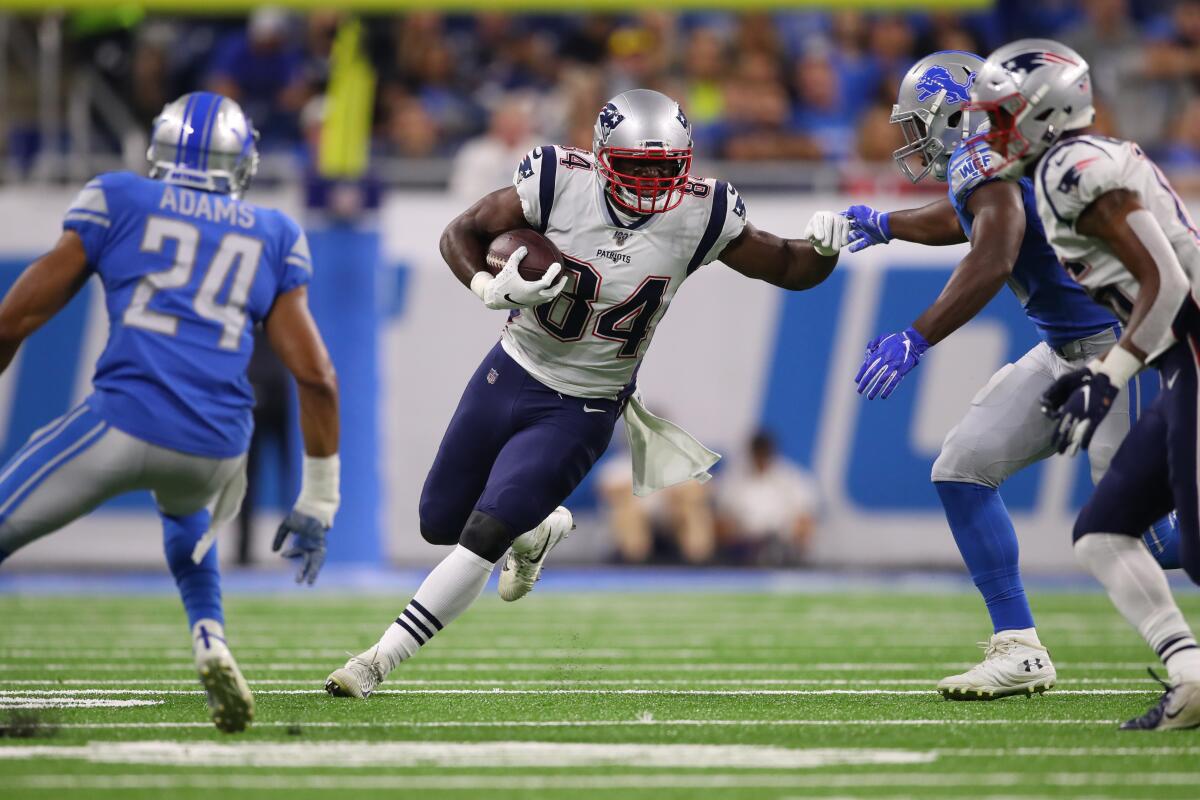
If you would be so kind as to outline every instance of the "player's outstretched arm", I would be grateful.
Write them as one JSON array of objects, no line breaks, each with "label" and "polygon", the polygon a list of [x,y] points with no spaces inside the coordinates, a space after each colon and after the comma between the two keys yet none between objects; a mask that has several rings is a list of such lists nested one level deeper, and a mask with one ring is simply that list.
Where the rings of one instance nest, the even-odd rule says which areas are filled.
[{"label": "player's outstretched arm", "polygon": [[869,399],[888,398],[906,375],[916,367],[925,352],[975,316],[1001,289],[1012,272],[1025,231],[1025,212],[1020,189],[1015,183],[994,181],[977,188],[966,203],[974,218],[972,248],[958,265],[938,298],[909,328],[901,332],[878,336],[868,344],[864,360],[855,378],[859,392]]},{"label": "player's outstretched arm", "polygon": [[885,244],[893,239],[935,246],[959,244],[967,240],[953,207],[948,198],[943,198],[921,207],[890,212],[882,212],[865,205],[853,205],[843,213],[851,220],[850,252],[858,252],[875,244]]},{"label": "player's outstretched arm", "polygon": [[812,288],[824,281],[832,272],[837,263],[838,255],[820,255],[808,240],[785,239],[756,228],[747,222],[743,231],[726,246],[719,256],[720,260],[739,273],[790,290],[803,290]]},{"label": "player's outstretched arm", "polygon": [[[976,189],[967,202],[967,208],[974,217],[971,249],[956,267],[945,287],[933,304],[912,325],[931,345],[935,345],[974,317],[1001,290],[1012,273],[1025,232],[1026,216],[1019,184],[1006,181],[992,181]],[[955,224],[962,242],[962,231],[955,216]]]},{"label": "player's outstretched arm", "polygon": [[82,240],[75,231],[65,231],[53,249],[30,264],[17,280],[0,303],[0,375],[8,367],[22,342],[52,317],[73,298],[89,277],[87,257]]},{"label": "player's outstretched arm", "polygon": [[283,553],[283,557],[303,559],[296,581],[314,582],[325,558],[325,534],[331,526],[340,502],[339,421],[339,392],[335,371],[319,331],[309,311],[306,286],[300,286],[279,296],[265,322],[265,331],[272,348],[296,381],[300,408],[300,420],[305,451],[301,492],[291,512],[277,531],[272,550],[279,550],[289,534],[295,534],[292,547]]},{"label": "player's outstretched arm", "polygon": [[493,239],[505,231],[530,227],[525,217],[517,190],[513,187],[506,187],[486,195],[450,222],[444,230],[440,240],[440,251],[443,258],[454,274],[464,286],[471,287],[474,276],[485,269],[487,249]]}]

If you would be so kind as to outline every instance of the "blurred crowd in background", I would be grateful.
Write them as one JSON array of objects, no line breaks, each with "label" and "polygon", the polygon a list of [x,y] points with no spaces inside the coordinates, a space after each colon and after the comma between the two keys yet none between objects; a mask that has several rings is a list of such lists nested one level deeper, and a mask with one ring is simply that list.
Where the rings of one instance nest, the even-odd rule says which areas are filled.
[{"label": "blurred crowd in background", "polygon": [[[1129,0],[1008,0],[982,12],[896,14],[812,11],[751,14],[715,12],[592,15],[412,14],[366,19],[369,55],[378,75],[373,149],[378,157],[457,160],[448,174],[453,188],[468,196],[506,181],[516,160],[532,143],[557,142],[589,148],[596,111],[607,97],[634,86],[656,88],[680,99],[695,127],[697,156],[734,162],[810,161],[839,166],[846,189],[866,189],[897,174],[861,166],[888,161],[899,133],[887,120],[899,81],[914,59],[938,49],[968,50],[984,55],[1001,43],[1023,36],[1053,36],[1074,47],[1092,63],[1101,131],[1138,140],[1172,173],[1200,173],[1200,0],[1145,2]],[[110,81],[140,123],[146,126],[167,99],[202,86],[238,98],[261,130],[266,153],[304,153],[321,121],[330,50],[342,15],[333,11],[300,15],[266,7],[240,19],[113,17],[70,25],[63,51],[78,65],[89,65]],[[10,148],[21,135],[19,112],[9,123]]]}]

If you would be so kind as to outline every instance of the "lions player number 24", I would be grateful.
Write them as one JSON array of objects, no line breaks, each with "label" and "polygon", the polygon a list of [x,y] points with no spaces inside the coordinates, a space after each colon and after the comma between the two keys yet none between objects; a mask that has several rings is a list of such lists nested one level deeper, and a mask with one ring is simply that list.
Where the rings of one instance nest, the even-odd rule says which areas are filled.
[{"label": "lions player number 24", "polygon": [[[219,344],[222,349],[236,350],[246,323],[245,305],[260,259],[263,243],[257,238],[231,233],[224,236],[210,264],[193,301],[194,310],[201,317],[221,324],[223,328]],[[190,282],[195,265],[199,232],[193,224],[170,218],[151,216],[148,220],[140,248],[142,252],[162,253],[168,241],[174,241],[174,264],[165,270],[148,274],[139,282],[123,318],[124,324],[172,336],[177,332],[178,317],[147,308],[156,292],[184,287]],[[230,272],[236,269],[226,302],[220,303],[217,298]]]},{"label": "lions player number 24", "polygon": [[[536,307],[534,312],[541,326],[549,333],[561,341],[577,341],[582,338],[593,315],[592,305],[597,301],[602,278],[591,265],[564,255],[563,270],[568,277],[568,287],[552,302]],[[646,338],[670,281],[668,277],[648,276],[627,299],[599,314],[592,331],[597,337],[624,343],[618,352],[619,358],[636,358],[642,343]]]}]

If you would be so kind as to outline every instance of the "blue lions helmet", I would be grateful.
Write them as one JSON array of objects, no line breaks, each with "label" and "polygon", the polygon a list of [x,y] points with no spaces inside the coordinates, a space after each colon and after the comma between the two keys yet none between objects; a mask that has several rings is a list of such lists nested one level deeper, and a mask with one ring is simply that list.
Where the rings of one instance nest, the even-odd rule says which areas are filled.
[{"label": "blue lions helmet", "polygon": [[975,76],[985,62],[980,56],[961,51],[940,51],[925,57],[912,66],[902,81],[890,119],[891,123],[900,125],[906,144],[894,152],[893,157],[904,174],[915,184],[931,172],[938,181],[946,181],[949,160],[957,144],[970,133],[966,111]]},{"label": "blue lions helmet", "polygon": [[167,104],[154,121],[147,157],[151,164],[150,177],[167,182],[241,197],[257,170],[259,157],[256,145],[258,134],[238,104],[229,98],[210,92],[193,92],[185,95]]}]

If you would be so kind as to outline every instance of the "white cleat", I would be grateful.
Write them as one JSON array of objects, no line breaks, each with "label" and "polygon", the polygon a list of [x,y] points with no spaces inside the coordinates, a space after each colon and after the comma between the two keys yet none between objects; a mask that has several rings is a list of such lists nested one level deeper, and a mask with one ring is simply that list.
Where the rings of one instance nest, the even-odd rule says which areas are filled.
[{"label": "white cleat", "polygon": [[1184,681],[1173,686],[1163,681],[1151,670],[1151,675],[1164,687],[1164,692],[1157,704],[1141,716],[1130,720],[1120,725],[1121,730],[1175,730],[1200,728],[1200,681]]},{"label": "white cleat", "polygon": [[255,703],[248,685],[226,644],[222,625],[212,620],[199,620],[193,628],[193,653],[200,681],[206,692],[210,715],[216,727],[223,732],[232,733],[244,731],[253,719],[255,710]]},{"label": "white cleat", "polygon": [[378,660],[378,645],[369,650],[350,658],[342,668],[336,670],[327,677],[324,688],[332,697],[347,697],[365,700],[384,679],[385,674]]},{"label": "white cleat", "polygon": [[1011,631],[1006,631],[992,636],[989,642],[980,644],[985,648],[984,661],[963,673],[947,677],[940,681],[937,688],[947,700],[992,700],[1014,695],[1032,695],[1052,688],[1056,681],[1056,672],[1046,648],[1036,641]]},{"label": "white cleat", "polygon": [[498,585],[499,596],[506,601],[515,601],[529,593],[538,579],[549,552],[574,529],[573,516],[567,508],[560,506],[534,529],[519,536],[514,540],[501,572]]}]

